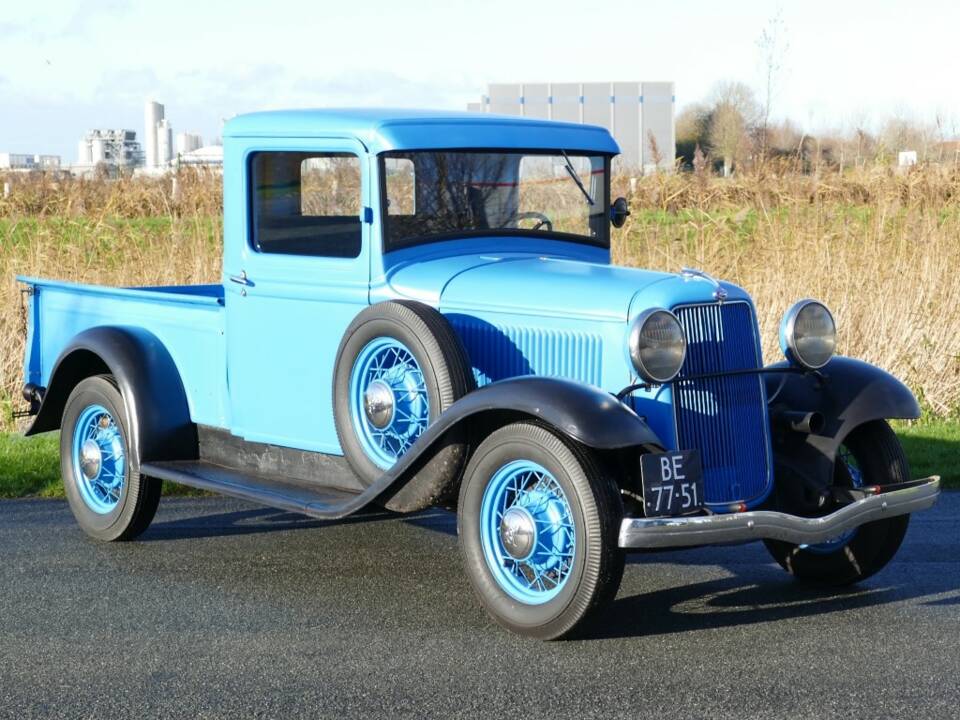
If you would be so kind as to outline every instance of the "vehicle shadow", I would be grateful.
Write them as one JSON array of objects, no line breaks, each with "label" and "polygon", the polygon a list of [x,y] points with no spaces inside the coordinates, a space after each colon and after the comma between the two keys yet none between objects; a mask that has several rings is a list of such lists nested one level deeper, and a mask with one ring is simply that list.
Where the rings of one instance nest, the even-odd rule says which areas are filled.
[{"label": "vehicle shadow", "polygon": [[269,508],[254,508],[247,510],[241,510],[210,514],[205,514],[165,521],[155,521],[137,540],[141,542],[162,541],[178,539],[205,538],[317,529],[335,525],[350,525],[394,518],[395,514],[379,508],[365,509],[345,518],[337,520],[319,520],[302,514]]},{"label": "vehicle shadow", "polygon": [[487,322],[472,316],[453,313],[446,316],[456,330],[472,364],[479,385],[507,378],[534,374],[534,370],[525,354],[512,338],[501,329]]},{"label": "vehicle shadow", "polygon": [[[824,615],[829,613],[873,608],[895,602],[903,602],[958,590],[957,584],[951,577],[931,577],[922,584],[883,584],[883,578],[868,580],[864,585],[847,588],[820,588],[804,585],[787,576],[780,568],[771,564],[769,568],[750,567],[749,573],[696,583],[686,583],[617,599],[605,613],[586,627],[580,639],[587,640],[665,635],[708,629],[750,625]],[[960,595],[928,601],[925,605],[960,605]]]},{"label": "vehicle shadow", "polygon": [[666,635],[699,630],[748,625],[799,618],[833,612],[869,608],[904,598],[903,587],[862,588],[850,591],[804,587],[788,578],[775,577],[771,571],[770,577],[730,577],[702,582],[688,583],[619,599],[596,621],[592,622],[581,636],[584,640]]}]

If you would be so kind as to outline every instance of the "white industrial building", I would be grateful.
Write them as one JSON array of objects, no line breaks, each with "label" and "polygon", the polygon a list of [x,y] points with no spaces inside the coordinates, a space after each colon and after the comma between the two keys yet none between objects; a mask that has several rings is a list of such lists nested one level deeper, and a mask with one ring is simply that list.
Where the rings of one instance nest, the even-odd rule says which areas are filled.
[{"label": "white industrial building", "polygon": [[174,135],[170,121],[166,118],[164,105],[149,99],[145,104],[144,120],[145,128],[145,171],[149,173],[162,171],[180,162],[182,158],[203,148],[203,141],[201,135],[183,132]]},{"label": "white industrial building", "polygon": [[21,171],[58,171],[61,166],[61,157],[57,155],[48,155],[13,153],[0,153],[0,170]]},{"label": "white industrial building", "polygon": [[183,132],[176,135],[176,155],[182,156],[197,150],[203,146],[203,141],[201,136],[197,134]]},{"label": "white industrial building", "polygon": [[648,172],[657,168],[673,169],[675,157],[675,103],[674,82],[598,82],[594,83],[547,83],[491,84],[479,103],[472,103],[467,106],[468,111],[529,117],[603,126],[611,132],[622,150],[614,168],[621,171]]},{"label": "white industrial building", "polygon": [[84,172],[103,165],[113,168],[132,168],[143,163],[143,152],[140,144],[136,139],[136,131],[124,129],[91,129],[78,142],[78,157],[75,169]]},{"label": "white industrial building", "polygon": [[178,153],[177,162],[179,166],[186,166],[211,169],[216,171],[222,169],[223,161],[223,149],[222,145],[212,145],[210,146],[202,146],[185,153]]}]

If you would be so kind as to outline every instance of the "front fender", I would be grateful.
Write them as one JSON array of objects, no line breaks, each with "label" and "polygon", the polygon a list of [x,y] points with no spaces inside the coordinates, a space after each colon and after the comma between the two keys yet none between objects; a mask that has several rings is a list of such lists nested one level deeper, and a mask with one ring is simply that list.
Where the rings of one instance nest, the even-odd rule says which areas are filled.
[{"label": "front fender", "polygon": [[469,393],[449,407],[420,437],[395,465],[376,481],[374,491],[390,509],[406,512],[426,507],[444,495],[448,488],[441,486],[435,473],[431,473],[429,460],[442,445],[445,434],[456,425],[486,416],[506,414],[511,419],[526,418],[539,420],[576,442],[600,450],[610,450],[639,446],[663,448],[661,441],[644,420],[610,394],[598,388],[565,379],[534,376],[525,376],[495,382]]},{"label": "front fender", "polygon": [[[803,434],[777,427],[772,428],[773,445],[777,462],[818,483],[827,482],[831,479],[837,449],[852,430],[866,422],[883,419],[915,419],[920,417],[921,409],[913,393],[898,379],[881,369],[859,360],[845,357],[834,357],[820,372],[822,380],[813,374],[765,374],[767,394],[771,406],[804,412],[817,411],[824,417],[824,428],[819,434]],[[786,362],[768,366],[772,369],[788,366]]]},{"label": "front fender", "polygon": [[127,413],[127,425],[131,430],[130,442],[135,457],[142,462],[157,460],[190,459],[197,457],[197,438],[179,372],[164,345],[152,334],[140,328],[101,326],[88,329],[80,333],[66,346],[54,366],[37,415],[25,434],[31,435],[59,428],[67,398],[77,383],[87,377],[107,372],[114,377],[125,402]]},{"label": "front fender", "polygon": [[615,449],[639,445],[661,445],[660,439],[639,416],[609,393],[596,387],[561,378],[534,376],[523,376],[492,383],[470,393],[452,405],[438,420],[437,425],[442,427],[441,433],[463,419],[487,411],[509,411],[539,419],[581,444],[598,449]]}]

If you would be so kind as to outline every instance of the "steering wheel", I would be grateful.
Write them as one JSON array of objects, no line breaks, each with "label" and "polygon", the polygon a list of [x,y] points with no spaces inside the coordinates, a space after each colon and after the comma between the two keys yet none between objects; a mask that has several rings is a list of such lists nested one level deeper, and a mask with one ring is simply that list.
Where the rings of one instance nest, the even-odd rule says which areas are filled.
[{"label": "steering wheel", "polygon": [[516,217],[517,221],[532,219],[538,221],[536,225],[530,229],[535,231],[545,226],[546,231],[551,232],[553,231],[553,225],[551,219],[546,215],[539,212],[532,211],[519,213]]}]

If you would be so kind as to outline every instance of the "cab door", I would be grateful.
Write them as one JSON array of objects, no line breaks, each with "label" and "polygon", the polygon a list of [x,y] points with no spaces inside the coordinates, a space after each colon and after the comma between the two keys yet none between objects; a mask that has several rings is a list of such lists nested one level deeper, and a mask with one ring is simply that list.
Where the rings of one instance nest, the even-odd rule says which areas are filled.
[{"label": "cab door", "polygon": [[323,452],[340,453],[333,420],[332,383],[336,351],[347,325],[368,302],[370,225],[368,163],[364,146],[351,139],[288,139],[250,144],[240,156],[246,210],[244,223],[237,222],[236,208],[224,207],[228,225],[224,231],[241,233],[225,255],[224,270],[228,382],[232,433],[248,440]]}]

